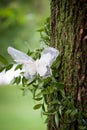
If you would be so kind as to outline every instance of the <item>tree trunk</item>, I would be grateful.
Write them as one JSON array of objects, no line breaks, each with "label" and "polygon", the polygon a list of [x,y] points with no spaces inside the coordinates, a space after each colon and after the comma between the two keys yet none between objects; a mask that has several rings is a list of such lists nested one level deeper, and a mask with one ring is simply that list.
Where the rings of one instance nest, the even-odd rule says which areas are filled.
[{"label": "tree trunk", "polygon": [[74,103],[74,106],[78,111],[79,112],[83,114],[80,114],[81,118],[79,117],[81,119],[77,119],[78,117],[76,116],[74,121],[72,122],[71,118],[68,115],[68,121],[71,120],[71,122],[70,123],[65,123],[64,125],[64,120],[66,121],[67,120],[63,114],[62,117],[63,119],[64,117],[63,121],[59,115],[59,126],[57,127],[55,123],[54,116],[52,115],[53,116],[50,115],[48,123],[48,130],[79,130],[83,129],[86,130],[87,128],[87,1],[85,0],[51,0],[51,46],[58,48],[60,52],[60,65],[58,69],[59,77],[58,76],[58,81],[65,83],[64,84],[66,96],[71,95],[73,99]]}]

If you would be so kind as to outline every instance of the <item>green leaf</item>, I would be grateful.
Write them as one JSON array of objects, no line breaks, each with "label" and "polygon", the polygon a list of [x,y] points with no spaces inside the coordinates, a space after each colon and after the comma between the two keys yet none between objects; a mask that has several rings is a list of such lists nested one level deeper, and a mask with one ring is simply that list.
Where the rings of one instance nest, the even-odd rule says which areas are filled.
[{"label": "green leaf", "polygon": [[42,107],[42,109],[45,113],[45,106],[43,102]]},{"label": "green leaf", "polygon": [[62,115],[63,106],[59,106],[59,114]]},{"label": "green leaf", "polygon": [[75,116],[78,112],[77,108],[76,110],[75,108],[71,113],[70,115],[73,116]]},{"label": "green leaf", "polygon": [[18,84],[21,82],[21,76],[17,77],[15,77],[12,82],[14,85],[15,83]]},{"label": "green leaf", "polygon": [[32,79],[30,79],[28,83],[28,86],[32,84],[36,81],[36,78]]},{"label": "green leaf", "polygon": [[22,65],[20,64],[18,64],[15,69],[15,70],[22,69]]},{"label": "green leaf", "polygon": [[0,67],[0,72],[1,72],[5,69],[5,65],[4,67]]},{"label": "green leaf", "polygon": [[55,99],[56,100],[50,101],[51,106],[52,105],[53,105],[57,104],[60,105],[62,103],[60,101]]},{"label": "green leaf", "polygon": [[27,55],[31,56],[33,54],[32,50],[31,52],[29,48],[27,54]]},{"label": "green leaf", "polygon": [[36,110],[42,107],[42,104],[37,104],[32,108],[35,110]]},{"label": "green leaf", "polygon": [[13,64],[8,64],[10,65],[7,65],[5,69],[6,71],[10,70],[13,66]]},{"label": "green leaf", "polygon": [[44,123],[48,124],[49,120],[49,118],[46,118]]},{"label": "green leaf", "polygon": [[43,97],[39,97],[41,98],[32,98],[35,100],[39,101],[43,99]]},{"label": "green leaf", "polygon": [[22,85],[25,86],[27,81],[27,80],[24,76],[22,79]]},{"label": "green leaf", "polygon": [[58,129],[59,126],[59,118],[57,112],[55,115],[55,122]]},{"label": "green leaf", "polygon": [[64,90],[61,89],[59,90],[63,98],[65,98],[65,94]]},{"label": "green leaf", "polygon": [[71,113],[71,111],[73,110],[69,109],[67,110],[66,110],[65,114],[67,115]]},{"label": "green leaf", "polygon": [[40,29],[38,29],[37,32],[41,32],[45,30],[42,28]]},{"label": "green leaf", "polygon": [[45,104],[48,104],[47,96],[45,94],[44,96],[44,100]]},{"label": "green leaf", "polygon": [[52,112],[43,112],[43,115],[54,115],[58,112],[56,111]]},{"label": "green leaf", "polygon": [[79,126],[79,130],[87,130],[87,127],[85,126]]},{"label": "green leaf", "polygon": [[57,86],[59,89],[64,89],[64,84],[60,82],[59,83],[58,81]]}]

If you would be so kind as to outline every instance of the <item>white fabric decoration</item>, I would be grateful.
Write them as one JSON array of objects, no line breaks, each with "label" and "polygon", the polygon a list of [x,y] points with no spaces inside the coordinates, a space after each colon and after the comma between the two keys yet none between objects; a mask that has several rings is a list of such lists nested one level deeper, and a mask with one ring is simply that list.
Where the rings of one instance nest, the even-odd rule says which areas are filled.
[{"label": "white fabric decoration", "polygon": [[19,70],[21,69],[19,69],[15,71],[15,69],[17,65],[18,64],[14,64],[14,66],[9,70],[6,72],[4,69],[0,74],[0,85],[6,84],[10,84],[13,79],[18,76],[19,76],[21,71]]},{"label": "white fabric decoration", "polygon": [[15,61],[16,62],[19,64],[23,64],[24,77],[25,76],[27,78],[31,78],[36,74],[38,74],[43,77],[47,77],[51,75],[52,75],[52,71],[50,67],[51,67],[52,64],[56,59],[59,54],[59,51],[54,48],[50,47],[45,48],[41,54],[41,58],[36,60],[32,59],[31,57],[24,53],[11,47],[8,47],[8,52],[12,57]]}]

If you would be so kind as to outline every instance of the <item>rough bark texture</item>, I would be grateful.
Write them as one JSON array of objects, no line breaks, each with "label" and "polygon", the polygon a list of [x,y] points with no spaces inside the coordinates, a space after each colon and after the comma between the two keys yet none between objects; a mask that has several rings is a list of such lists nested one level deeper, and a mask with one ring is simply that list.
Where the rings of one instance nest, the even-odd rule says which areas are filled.
[{"label": "rough bark texture", "polygon": [[[87,122],[87,1],[85,0],[51,0],[51,44],[52,46],[58,48],[60,51],[61,59],[60,67],[58,68],[58,72],[60,76],[59,79],[60,81],[64,82],[66,95],[70,92],[71,93],[72,91],[72,95],[75,101],[76,107],[84,112],[86,119]],[[62,130],[62,123],[60,124],[60,128],[57,128],[55,124],[54,117],[52,116],[50,116],[48,124],[48,130]],[[70,125],[69,130],[79,130],[77,121],[72,125],[74,126]]]}]

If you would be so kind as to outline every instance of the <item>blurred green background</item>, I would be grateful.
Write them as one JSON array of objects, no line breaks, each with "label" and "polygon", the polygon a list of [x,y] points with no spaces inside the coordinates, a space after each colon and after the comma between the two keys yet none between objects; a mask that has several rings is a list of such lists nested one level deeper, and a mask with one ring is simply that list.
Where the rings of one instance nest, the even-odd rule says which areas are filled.
[{"label": "blurred green background", "polygon": [[46,127],[44,123],[45,120],[44,117],[41,117],[41,111],[39,110],[33,110],[33,106],[35,105],[35,102],[33,101],[31,93],[29,93],[25,96],[22,95],[22,91],[16,86],[0,86],[0,130],[46,130]]},{"label": "blurred green background", "polygon": [[[45,20],[49,15],[50,13],[50,0],[0,0],[0,55],[3,55],[9,62],[10,57],[7,53],[7,48],[8,46],[12,46],[20,50],[25,52],[29,49],[34,50],[35,48],[39,48],[41,46],[40,39],[40,34],[36,31],[40,28],[43,27]],[[0,130],[45,130],[46,128],[45,124],[44,123],[45,120],[41,117],[41,111],[39,110],[33,110],[34,102],[32,98],[32,96],[30,92],[25,96],[22,95],[22,91],[17,87],[19,86],[5,85],[7,86],[0,85]],[[1,66],[1,62],[0,64]]]},{"label": "blurred green background", "polygon": [[50,7],[49,9],[50,4],[50,0],[0,0],[0,54],[7,55],[7,47],[10,46],[16,47],[16,48],[21,50],[24,51],[28,50],[28,48],[33,50],[36,47],[40,47],[40,41],[39,43],[40,36],[39,32],[37,32],[38,29],[42,27],[44,23],[46,18],[48,17],[50,13],[49,14]]}]

